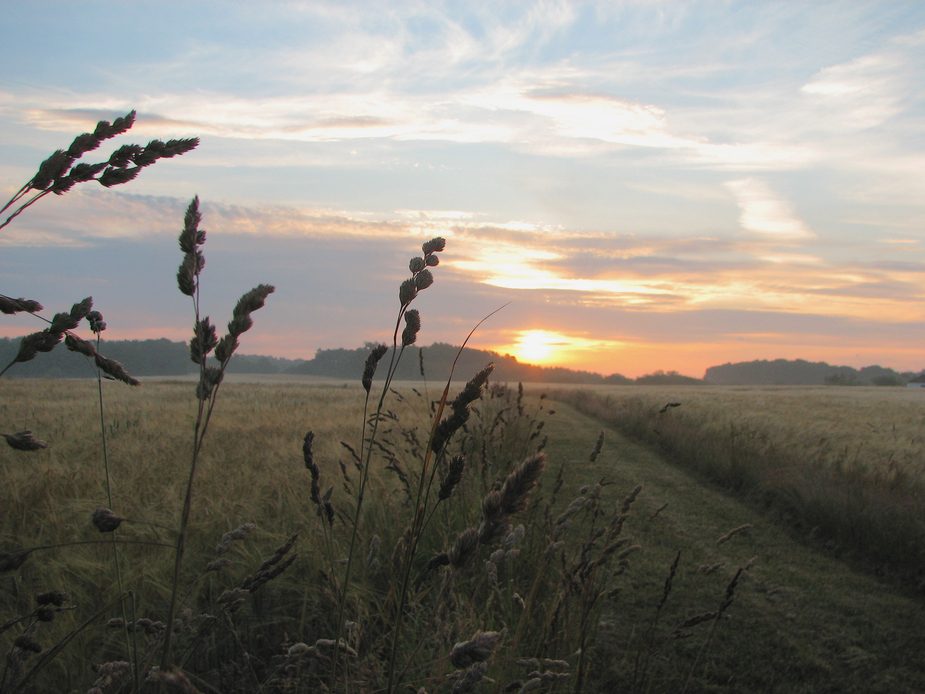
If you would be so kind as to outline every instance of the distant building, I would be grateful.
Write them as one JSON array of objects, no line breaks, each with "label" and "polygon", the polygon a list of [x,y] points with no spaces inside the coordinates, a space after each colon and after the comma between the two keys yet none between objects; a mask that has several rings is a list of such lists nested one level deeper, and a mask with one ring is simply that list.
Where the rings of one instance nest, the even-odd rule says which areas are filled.
[{"label": "distant building", "polygon": [[910,380],[907,384],[908,387],[914,387],[921,388],[925,387],[925,373],[924,373]]}]

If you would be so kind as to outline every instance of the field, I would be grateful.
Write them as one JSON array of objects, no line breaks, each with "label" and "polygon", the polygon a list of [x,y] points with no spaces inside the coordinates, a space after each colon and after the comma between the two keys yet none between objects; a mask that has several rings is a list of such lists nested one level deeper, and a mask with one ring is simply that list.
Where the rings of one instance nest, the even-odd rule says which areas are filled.
[{"label": "field", "polygon": [[[921,472],[922,393],[896,389],[700,389],[617,388],[540,396],[540,390],[489,387],[453,446],[470,459],[463,479],[421,535],[406,614],[405,685],[435,693],[464,683],[465,658],[446,659],[451,649],[483,630],[503,640],[486,674],[503,690],[519,682],[544,691],[585,691],[792,692],[925,692],[921,639],[925,611],[906,583],[875,580],[876,558],[861,562],[832,535],[799,526],[756,489],[783,489],[807,470],[827,469],[865,483],[882,504],[918,489]],[[335,638],[337,596],[360,472],[348,447],[359,448],[365,391],[356,384],[231,382],[225,385],[202,452],[182,583],[189,586],[190,621],[207,613],[224,621],[192,643],[182,641],[184,669],[200,691],[317,691],[332,663],[318,643]],[[70,604],[39,633],[46,647],[90,621],[34,679],[34,691],[87,691],[98,677],[89,665],[143,656],[159,636],[105,627],[111,617],[161,619],[170,598],[174,534],[188,470],[196,406],[192,382],[145,382],[138,390],[106,382],[104,425],[113,497],[106,493],[96,383],[3,380],[0,420],[51,442],[50,448],[26,454],[4,447],[0,553],[71,542],[109,540],[90,523],[94,508],[111,508],[126,520],[117,532],[119,541],[140,540],[168,545],[80,545],[34,551],[20,568],[0,574],[0,623],[33,609],[34,594],[56,589],[70,593]],[[413,466],[440,394],[400,386],[389,398],[369,481],[370,505],[359,520],[362,565],[346,612],[355,625],[345,641],[358,652],[336,689],[372,692],[396,620],[392,597],[417,474]],[[439,580],[425,566],[478,521],[482,500],[541,446],[548,460],[529,506],[511,521],[526,527],[515,556],[490,560],[491,550]],[[295,563],[231,611],[219,601],[297,532]],[[738,455],[763,466],[773,452],[774,474],[721,487],[709,479],[723,474],[679,455],[681,444],[717,458],[728,473],[728,441]],[[303,453],[303,436],[314,431],[314,459],[337,514],[331,527],[317,515]],[[203,574],[224,534],[248,522],[258,527],[226,554],[233,565]],[[620,525],[610,556],[592,542],[595,533]],[[554,655],[565,663],[524,670],[514,661]],[[97,617],[126,588],[134,594]],[[840,553],[860,565],[857,572],[836,558]],[[603,448],[592,455],[603,425]],[[701,624],[679,627],[701,614]]]},{"label": "field", "polygon": [[651,444],[683,468],[765,508],[806,540],[921,596],[925,587],[925,409],[919,389],[893,388],[757,388],[636,388],[572,391],[562,396],[586,413],[612,423],[636,439]]},{"label": "field", "polygon": [[623,409],[634,409],[639,412],[659,411],[668,402],[680,401],[681,406],[664,411],[661,422],[651,421],[655,428],[671,419],[696,422],[698,428],[714,436],[734,430],[766,434],[769,446],[800,451],[804,459],[830,465],[864,466],[883,475],[908,475],[911,482],[925,482],[925,391],[913,388],[796,386],[648,387],[629,386],[618,388],[598,389],[598,393]]}]

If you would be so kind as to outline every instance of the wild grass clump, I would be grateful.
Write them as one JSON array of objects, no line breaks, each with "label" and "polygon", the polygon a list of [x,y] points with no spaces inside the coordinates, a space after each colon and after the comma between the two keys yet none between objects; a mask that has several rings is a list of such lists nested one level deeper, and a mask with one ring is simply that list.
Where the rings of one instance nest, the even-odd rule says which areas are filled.
[{"label": "wild grass clump", "polygon": [[[0,680],[0,694],[38,690],[106,692],[361,692],[505,690],[581,691],[588,678],[599,622],[639,546],[626,532],[641,486],[615,491],[605,478],[591,479],[578,490],[564,489],[563,461],[547,460],[543,418],[550,414],[545,396],[529,404],[522,390],[489,382],[493,367],[489,363],[454,393],[452,369],[438,395],[393,388],[399,363],[422,329],[422,316],[410,304],[432,284],[447,242],[438,237],[426,242],[408,264],[409,277],[401,282],[391,342],[374,344],[355,388],[337,402],[282,412],[264,399],[237,403],[241,390],[226,398],[248,414],[223,422],[216,407],[230,361],[274,287],[262,283],[239,298],[223,336],[199,305],[206,239],[198,198],[192,199],[182,223],[177,287],[192,305],[191,360],[200,368],[195,387],[173,383],[150,396],[166,398],[147,410],[126,394],[104,396],[104,377],[140,386],[120,365],[99,355],[105,323],[88,298],[48,321],[49,328],[25,337],[10,368],[60,344],[92,360],[98,370],[96,413],[56,403],[80,384],[49,387],[48,411],[0,409],[5,421],[34,421],[30,428],[7,427],[4,465],[22,465],[17,456],[34,457],[27,474],[20,468],[6,487],[7,524],[0,553],[0,572],[10,589],[0,597],[0,629],[6,656]],[[128,182],[145,166],[196,147],[196,139],[123,146],[100,165],[75,164],[81,155],[132,126],[134,113],[78,138],[68,150],[56,152],[4,209],[15,208],[4,225],[49,193],[63,194],[77,183],[94,179],[107,186]],[[43,307],[35,300],[0,297],[2,311],[38,313]],[[329,423],[346,398],[351,428]],[[714,616],[710,634],[731,601],[734,580]],[[73,333],[85,317],[96,344]],[[603,446],[603,432],[587,458],[592,464]],[[3,379],[8,395],[28,388]],[[326,411],[314,428],[307,413]],[[89,423],[98,416],[99,435]]]},{"label": "wild grass clump", "polygon": [[[844,417],[821,432],[791,409],[791,401],[782,393],[775,411],[769,403],[754,403],[762,394],[724,392],[722,396],[693,394],[677,407],[664,407],[664,393],[603,393],[585,389],[556,393],[558,398],[638,439],[658,447],[678,463],[702,477],[760,504],[802,535],[807,540],[847,558],[863,569],[921,591],[925,584],[925,477],[919,456],[922,452],[921,421],[914,422],[905,458],[895,422],[871,420],[868,405],[877,417],[905,417],[908,410],[865,401],[860,393],[852,404],[816,399],[809,393],[799,407],[828,411],[827,418]],[[749,418],[739,409],[746,400],[754,407]]]}]

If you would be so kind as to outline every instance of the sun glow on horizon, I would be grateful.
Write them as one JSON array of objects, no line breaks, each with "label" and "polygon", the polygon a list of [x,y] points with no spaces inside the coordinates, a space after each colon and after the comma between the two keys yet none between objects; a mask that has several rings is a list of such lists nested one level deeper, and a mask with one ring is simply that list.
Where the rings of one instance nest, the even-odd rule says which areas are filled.
[{"label": "sun glow on horizon", "polygon": [[587,369],[589,361],[596,363],[605,361],[604,355],[608,355],[612,360],[613,355],[627,348],[627,342],[610,339],[592,339],[578,335],[572,335],[544,329],[529,329],[512,333],[510,340],[506,345],[493,348],[500,352],[513,355],[519,362],[541,366],[558,366],[575,369]]},{"label": "sun glow on horizon", "polygon": [[564,335],[546,330],[535,329],[520,332],[512,348],[512,354],[522,363],[545,365],[558,359],[563,347],[568,347],[569,341]]}]

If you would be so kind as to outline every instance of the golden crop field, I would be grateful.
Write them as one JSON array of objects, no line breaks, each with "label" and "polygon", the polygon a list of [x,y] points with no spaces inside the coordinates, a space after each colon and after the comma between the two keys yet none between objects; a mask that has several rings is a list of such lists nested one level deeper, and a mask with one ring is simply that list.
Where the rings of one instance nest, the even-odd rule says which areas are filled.
[{"label": "golden crop field", "polygon": [[659,450],[684,468],[771,511],[800,534],[880,575],[887,575],[916,589],[925,589],[925,392],[916,389],[864,387],[615,387],[604,389],[573,389],[560,395],[585,413],[595,416]]},{"label": "golden crop field", "polygon": [[[755,509],[708,488],[655,453],[669,439],[715,454],[704,442],[745,441],[738,453],[762,463],[755,449],[796,452],[822,437],[863,442],[862,451],[888,452],[890,439],[906,442],[911,461],[921,425],[915,393],[895,390],[815,389],[611,388],[539,396],[545,388],[488,386],[449,452],[468,457],[465,473],[448,498],[432,505],[447,479],[448,457],[435,470],[429,517],[410,565],[400,659],[415,666],[408,683],[449,693],[459,667],[446,659],[462,643],[498,648],[489,676],[511,685],[529,675],[516,662],[545,654],[559,664],[532,675],[550,691],[573,691],[582,680],[586,691],[678,691],[689,681],[689,691],[813,691],[829,682],[845,691],[916,691],[925,681],[913,648],[887,646],[886,632],[913,643],[921,609],[886,589],[871,599],[877,585],[794,543]],[[356,521],[356,562],[347,606],[349,657],[345,668],[356,677],[383,678],[414,491],[438,392],[400,383],[388,396],[371,461],[367,508],[354,520],[360,471],[349,448],[360,451],[365,391],[357,384],[236,377],[225,384],[199,460],[183,584],[185,597],[177,648],[182,669],[209,691],[313,691],[327,681],[331,662],[321,645],[334,637],[340,591]],[[90,523],[93,509],[107,507],[126,520],[118,530],[118,541],[156,544],[89,544],[34,551],[16,570],[0,574],[2,620],[30,612],[35,595],[57,588],[68,593],[73,608],[37,634],[50,645],[131,589],[134,593],[87,626],[37,677],[56,691],[86,691],[94,679],[86,664],[139,658],[155,648],[172,580],[174,539],[189,465],[196,404],[191,380],[147,381],[139,389],[105,382],[103,421],[113,498],[107,498],[97,386],[93,381],[0,381],[0,419],[50,442],[49,448],[29,453],[0,448],[4,484],[0,492],[0,553],[51,545],[112,539]],[[546,469],[526,506],[487,545],[464,543],[484,531],[493,498],[540,446],[547,452]],[[639,446],[605,425],[602,452],[594,448],[601,422],[575,411],[565,400],[648,436],[653,446]],[[312,429],[321,494],[333,504],[333,524],[312,497],[312,476],[304,461],[303,438]],[[266,561],[284,562],[294,563],[258,592],[233,593]],[[738,591],[720,620],[686,628],[688,640],[673,636],[678,625],[716,610],[730,590]],[[110,617],[148,626],[141,636],[104,626]],[[186,631],[212,615],[222,618],[199,640]],[[862,637],[847,603],[868,622]],[[668,572],[673,572],[677,597],[664,593]],[[257,526],[228,541],[229,530]],[[836,673],[848,661],[856,663],[844,678]],[[219,560],[232,562],[220,569],[205,570]],[[669,401],[682,404],[658,413]],[[736,528],[732,541],[717,543]]]},{"label": "golden crop field", "polygon": [[[763,444],[792,454],[805,462],[834,462],[869,465],[884,473],[899,468],[913,479],[921,479],[925,473],[925,390],[914,388],[880,387],[772,386],[616,386],[593,389],[628,416],[646,414],[655,429],[670,426],[669,420],[680,420],[712,435],[731,436],[737,431],[758,438]],[[676,402],[681,406],[657,414],[666,404]]]}]

